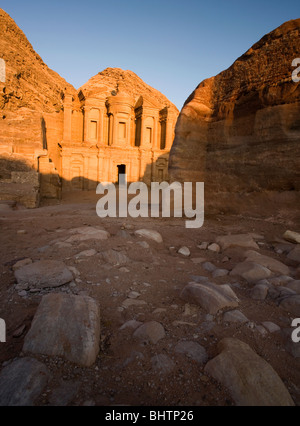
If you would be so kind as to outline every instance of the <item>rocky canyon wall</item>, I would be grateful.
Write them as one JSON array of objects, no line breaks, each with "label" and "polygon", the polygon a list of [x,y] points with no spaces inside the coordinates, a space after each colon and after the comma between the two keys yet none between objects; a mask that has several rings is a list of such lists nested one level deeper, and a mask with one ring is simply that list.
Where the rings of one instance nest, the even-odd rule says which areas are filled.
[{"label": "rocky canyon wall", "polygon": [[294,200],[300,189],[300,85],[292,80],[292,61],[300,55],[299,43],[300,37],[300,18],[286,23],[265,36],[236,61],[230,68],[213,77],[202,82],[188,98],[181,112],[176,128],[174,141],[170,156],[169,172],[172,180],[205,182],[206,201],[212,210],[239,210],[246,199],[255,205],[255,194],[263,201],[262,194],[269,196],[272,191],[279,197]]}]

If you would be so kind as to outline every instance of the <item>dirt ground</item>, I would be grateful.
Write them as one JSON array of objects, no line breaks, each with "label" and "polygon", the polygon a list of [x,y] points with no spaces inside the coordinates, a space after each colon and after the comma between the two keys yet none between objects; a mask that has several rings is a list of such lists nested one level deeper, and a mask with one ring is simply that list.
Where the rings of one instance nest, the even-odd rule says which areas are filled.
[{"label": "dirt ground", "polygon": [[[19,297],[12,267],[19,259],[30,258],[34,261],[46,259],[63,260],[67,266],[74,266],[80,273],[73,287],[67,285],[50,291],[89,295],[98,302],[101,310],[101,349],[95,365],[90,368],[83,368],[56,357],[34,356],[48,366],[52,377],[36,405],[92,405],[109,406],[113,405],[152,406],[225,406],[235,405],[228,391],[217,382],[204,374],[204,367],[183,355],[174,352],[174,347],[182,339],[195,341],[205,347],[210,360],[218,354],[217,344],[223,337],[236,337],[247,343],[274,368],[288,389],[296,405],[300,405],[300,378],[299,359],[292,356],[286,349],[290,337],[283,332],[260,334],[252,325],[271,320],[281,327],[282,331],[291,327],[292,318],[272,300],[257,301],[250,298],[251,286],[245,281],[229,276],[213,279],[218,284],[232,283],[240,301],[239,308],[253,324],[224,324],[221,313],[211,320],[200,307],[188,305],[180,299],[180,292],[191,279],[192,275],[211,276],[198,264],[193,263],[192,258],[203,257],[220,268],[232,269],[237,262],[243,260],[242,249],[229,249],[221,253],[200,250],[197,246],[203,242],[214,242],[216,237],[227,234],[254,233],[264,237],[260,240],[260,253],[273,257],[294,268],[296,264],[274,250],[287,229],[300,230],[294,216],[254,218],[240,216],[206,215],[204,227],[197,229],[185,229],[184,219],[132,219],[112,218],[100,219],[96,214],[97,195],[85,193],[78,200],[78,194],[65,194],[63,201],[47,202],[40,209],[28,210],[21,207],[0,214],[1,243],[0,248],[0,318],[5,319],[7,326],[7,343],[0,343],[0,365],[21,355],[23,343],[39,303],[46,290]],[[165,327],[166,337],[154,345],[142,345],[132,337],[133,330],[120,328],[126,321],[134,319],[141,322],[158,321]],[[112,235],[107,241],[92,240],[73,245],[69,248],[58,249],[53,242],[69,237],[69,230],[83,226],[100,226]],[[110,248],[124,252],[131,260],[123,267],[111,265],[103,261],[99,253]],[[157,354],[166,354],[176,365],[171,373],[163,375],[152,368],[151,358]],[[163,244],[148,240],[149,248],[144,248],[139,245],[140,238],[134,235],[134,230],[146,228],[158,231],[163,237]],[[130,291],[137,291],[146,304],[123,309],[122,304]],[[75,258],[77,253],[94,248],[98,254],[79,260]],[[187,259],[176,252],[181,246],[188,246],[192,255]],[[14,337],[21,326],[21,335]]]}]

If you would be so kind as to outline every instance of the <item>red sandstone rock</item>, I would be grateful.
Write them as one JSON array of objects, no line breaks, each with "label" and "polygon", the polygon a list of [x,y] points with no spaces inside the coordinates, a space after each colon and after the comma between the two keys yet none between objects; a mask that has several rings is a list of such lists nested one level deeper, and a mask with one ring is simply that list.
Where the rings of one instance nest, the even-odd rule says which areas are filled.
[{"label": "red sandstone rock", "polygon": [[202,82],[188,98],[181,112],[176,128],[175,140],[171,149],[169,170],[172,180],[187,181],[204,181],[206,186],[206,201],[213,197],[215,205],[222,200],[221,193],[230,193],[232,205],[234,194],[254,192],[300,190],[300,169],[299,165],[300,149],[299,143],[300,131],[300,84],[292,81],[292,59],[299,57],[300,19],[287,22],[264,37],[234,62],[232,66],[218,75]]}]

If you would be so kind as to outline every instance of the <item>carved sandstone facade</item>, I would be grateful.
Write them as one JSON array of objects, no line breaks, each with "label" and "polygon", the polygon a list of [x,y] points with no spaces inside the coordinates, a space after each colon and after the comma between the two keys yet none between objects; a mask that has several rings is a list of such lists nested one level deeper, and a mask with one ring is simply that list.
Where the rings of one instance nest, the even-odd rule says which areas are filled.
[{"label": "carved sandstone facade", "polygon": [[63,139],[61,143],[61,173],[64,188],[74,190],[85,190],[94,189],[99,182],[118,182],[119,174],[126,173],[128,182],[143,181],[148,184],[152,181],[162,181],[168,179],[168,164],[169,152],[173,141],[175,125],[178,113],[174,107],[167,106],[141,94],[135,97],[130,95],[126,92],[126,86],[118,82],[116,90],[111,91],[104,87],[90,91],[81,89],[76,96],[67,92],[64,97],[64,126]]}]

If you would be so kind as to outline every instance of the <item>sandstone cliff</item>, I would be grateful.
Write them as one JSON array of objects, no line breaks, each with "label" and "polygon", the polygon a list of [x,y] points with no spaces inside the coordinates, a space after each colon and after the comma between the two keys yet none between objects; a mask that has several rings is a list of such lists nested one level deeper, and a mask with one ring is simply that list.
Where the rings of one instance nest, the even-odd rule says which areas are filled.
[{"label": "sandstone cliff", "polygon": [[[0,153],[9,159],[20,157],[20,162],[27,160],[29,167],[35,167],[34,151],[48,148],[48,154],[55,160],[57,156],[57,141],[62,140],[63,124],[62,106],[63,106],[62,94],[67,88],[72,91],[76,90],[56,73],[47,67],[40,57],[34,50],[24,34],[9,15],[0,8],[0,57],[6,62],[6,74],[5,83],[0,81]],[[7,162],[2,163],[2,177],[8,177],[9,167]]]},{"label": "sandstone cliff", "polygon": [[[169,170],[172,180],[189,181],[204,181],[206,188],[206,200],[215,207],[222,200],[219,207],[225,210],[233,207],[234,194],[237,199],[245,192],[250,200],[251,194],[269,191],[283,191],[300,190],[300,144],[300,85],[292,81],[292,61],[299,56],[300,18],[286,23],[265,36],[236,61],[230,68],[216,76],[203,81],[188,98],[182,110],[177,123],[174,142],[171,152]],[[231,195],[231,201],[225,201],[227,193]]]}]

